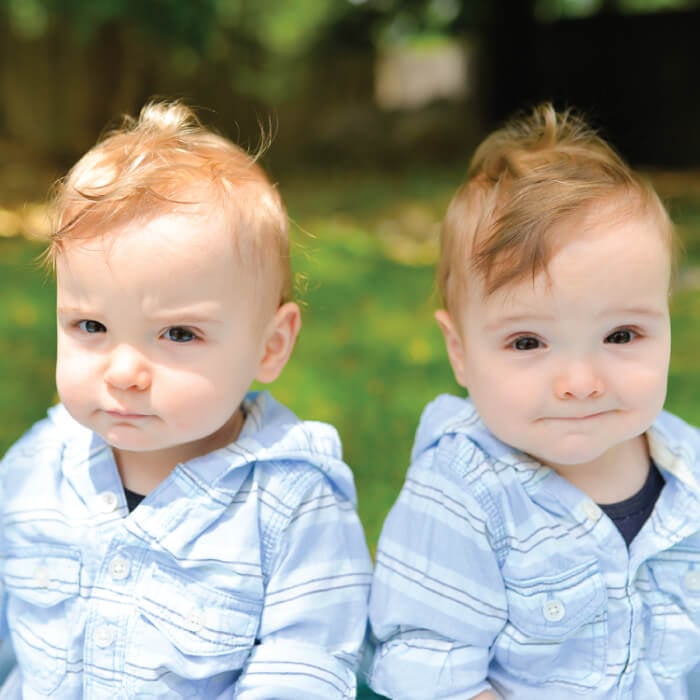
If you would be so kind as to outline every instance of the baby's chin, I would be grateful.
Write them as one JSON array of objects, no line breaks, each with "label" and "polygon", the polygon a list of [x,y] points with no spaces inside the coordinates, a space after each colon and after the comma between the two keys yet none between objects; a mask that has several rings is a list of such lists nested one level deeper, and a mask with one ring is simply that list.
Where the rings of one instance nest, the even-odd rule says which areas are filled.
[{"label": "baby's chin", "polygon": [[641,447],[642,434],[611,443],[605,443],[596,445],[586,444],[575,444],[567,447],[563,445],[559,449],[543,451],[538,455],[528,452],[538,462],[552,469],[563,476],[580,469],[602,469],[609,468],[617,462],[634,460],[640,457],[647,449]]},{"label": "baby's chin", "polygon": [[558,472],[563,472],[591,465],[605,456],[611,450],[618,445],[605,445],[592,449],[590,444],[562,446],[558,449],[535,451],[522,450],[541,464]]}]

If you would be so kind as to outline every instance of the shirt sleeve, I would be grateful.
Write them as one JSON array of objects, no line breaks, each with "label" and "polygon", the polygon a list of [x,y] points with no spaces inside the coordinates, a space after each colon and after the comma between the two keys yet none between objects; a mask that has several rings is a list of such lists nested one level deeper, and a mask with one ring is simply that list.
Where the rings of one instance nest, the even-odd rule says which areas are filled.
[{"label": "shirt sleeve", "polygon": [[505,624],[507,607],[504,586],[497,558],[492,548],[485,513],[461,478],[445,476],[429,469],[417,469],[410,472],[398,499],[385,522],[379,543],[370,604],[370,621],[377,645],[369,674],[369,684],[377,693],[405,700],[431,698],[438,700],[465,700],[491,688],[487,678],[493,642]]},{"label": "shirt sleeve", "polygon": [[242,676],[238,680],[234,697],[238,700],[285,699],[331,700],[338,698],[355,698],[355,674],[366,630],[368,592],[371,579],[371,562],[360,522],[352,504],[335,492],[328,480],[316,478],[281,532],[277,554],[271,566],[258,638]]}]

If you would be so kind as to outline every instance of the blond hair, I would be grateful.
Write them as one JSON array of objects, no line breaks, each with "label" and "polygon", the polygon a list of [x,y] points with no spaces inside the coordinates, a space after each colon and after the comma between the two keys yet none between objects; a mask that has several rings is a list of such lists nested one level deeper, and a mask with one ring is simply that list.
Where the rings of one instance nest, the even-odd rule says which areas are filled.
[{"label": "blond hair", "polygon": [[256,161],[257,157],[249,154],[227,139],[204,127],[190,108],[180,102],[150,102],[143,107],[137,119],[125,116],[120,127],[110,132],[80,159],[57,186],[52,202],[53,226],[45,260],[53,266],[66,241],[98,237],[124,224],[150,219],[174,211],[185,212],[201,210],[203,205],[221,214],[242,259],[255,267],[254,271],[268,283],[272,277],[281,303],[291,297],[291,271],[289,259],[288,225],[285,207],[279,194]]},{"label": "blond hair", "polygon": [[465,297],[468,275],[475,274],[482,283],[486,295],[546,270],[552,253],[551,228],[571,214],[607,200],[613,200],[635,211],[654,216],[674,258],[676,245],[674,229],[666,210],[651,185],[638,176],[608,144],[580,117],[569,111],[559,113],[547,102],[534,108],[530,114],[513,119],[482,142],[473,156],[466,181],[453,197],[444,220],[441,237],[441,253],[437,271],[437,285],[446,309],[451,312],[458,310]]}]

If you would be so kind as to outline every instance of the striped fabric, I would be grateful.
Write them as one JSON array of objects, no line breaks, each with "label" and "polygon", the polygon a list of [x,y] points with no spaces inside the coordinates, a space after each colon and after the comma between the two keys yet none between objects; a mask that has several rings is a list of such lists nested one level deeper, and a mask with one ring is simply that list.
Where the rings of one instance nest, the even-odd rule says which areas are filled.
[{"label": "striped fabric", "polygon": [[496,440],[484,427],[470,401],[444,395],[428,406],[419,425],[412,464],[400,495],[388,517],[380,539],[370,605],[370,621],[378,642],[368,680],[376,692],[400,700],[465,699],[491,688],[500,697],[521,700],[561,700],[579,697],[600,699],[679,700],[687,696],[684,676],[700,659],[700,432],[664,412],[647,434],[651,453],[666,482],[654,511],[628,549],[616,527],[588,497],[551,470]]},{"label": "striped fabric", "polygon": [[248,395],[244,405],[248,417],[238,440],[226,448],[181,465],[129,515],[111,450],[96,436],[74,422],[62,407],[56,407],[9,451],[0,468],[2,531],[3,628],[11,637],[20,668],[6,683],[0,698],[157,698],[320,699],[355,698],[355,672],[365,630],[371,563],[357,514],[352,473],[341,460],[337,433],[328,425],[300,420],[264,393]]}]

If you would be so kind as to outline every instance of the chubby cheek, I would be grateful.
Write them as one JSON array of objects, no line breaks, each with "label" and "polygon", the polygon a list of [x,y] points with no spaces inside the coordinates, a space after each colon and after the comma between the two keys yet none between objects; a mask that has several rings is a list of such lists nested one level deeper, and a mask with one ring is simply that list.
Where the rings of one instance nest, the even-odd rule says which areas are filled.
[{"label": "chubby cheek", "polygon": [[226,422],[242,400],[245,388],[238,389],[235,385],[200,375],[187,373],[177,376],[155,377],[151,389],[151,400],[154,407],[164,416],[168,415],[170,424],[176,430],[200,433],[213,432]]},{"label": "chubby cheek", "polygon": [[670,360],[670,341],[657,345],[652,352],[638,358],[637,362],[619,366],[613,374],[613,387],[632,404],[638,407],[643,407],[655,415],[662,407],[665,401],[667,389],[668,372]]},{"label": "chubby cheek", "polygon": [[543,388],[543,378],[540,374],[527,372],[521,368],[511,368],[508,363],[494,361],[493,357],[486,355],[482,355],[479,360],[468,366],[468,390],[474,399],[484,406],[484,410],[489,409],[503,412],[511,409],[515,412],[521,412],[523,403],[531,407],[537,398],[537,387],[541,395]]},{"label": "chubby cheek", "polygon": [[653,421],[661,410],[665,402],[667,390],[667,373],[660,370],[641,372],[633,376],[626,382],[632,404],[640,408],[642,413],[648,418],[649,422]]},{"label": "chubby cheek", "polygon": [[494,432],[496,426],[504,426],[507,432],[509,424],[513,428],[515,423],[522,419],[523,415],[527,413],[528,407],[531,411],[536,398],[524,385],[522,378],[513,377],[512,381],[502,374],[492,374],[489,382],[489,372],[481,380],[473,383],[469,393],[481,417],[490,429]]},{"label": "chubby cheek", "polygon": [[483,422],[494,435],[506,443],[519,442],[522,430],[529,430],[531,420],[538,412],[543,402],[544,384],[542,378],[532,377],[524,371],[510,372],[507,367],[501,365],[488,368],[482,367],[479,374],[472,374],[473,380],[469,389],[469,393]]},{"label": "chubby cheek", "polygon": [[95,379],[90,377],[90,372],[86,363],[71,359],[59,355],[56,367],[56,385],[59,398],[72,415],[81,414],[84,405],[90,402],[90,394],[95,388]]}]

